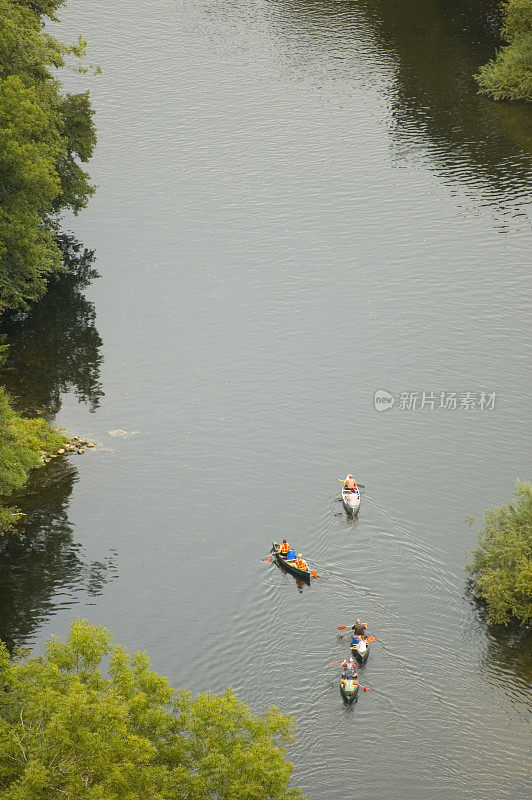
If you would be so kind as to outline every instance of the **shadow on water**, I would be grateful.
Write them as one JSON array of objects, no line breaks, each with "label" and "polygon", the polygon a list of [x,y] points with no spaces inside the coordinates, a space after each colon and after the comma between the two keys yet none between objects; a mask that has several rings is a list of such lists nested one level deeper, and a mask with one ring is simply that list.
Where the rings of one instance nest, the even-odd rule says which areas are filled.
[{"label": "shadow on water", "polygon": [[9,534],[0,540],[0,638],[10,646],[25,643],[40,623],[57,609],[71,605],[81,593],[94,597],[101,593],[103,587],[116,573],[112,556],[101,562],[84,562],[79,544],[74,541],[72,528],[68,520],[68,507],[71,493],[77,478],[77,469],[66,459],[52,461],[32,475],[30,492],[14,500],[26,516],[15,534]]},{"label": "shadow on water", "polygon": [[501,626],[490,626],[488,633],[488,644],[486,654],[486,663],[499,675],[507,676],[510,681],[518,682],[516,687],[527,692],[532,684],[532,631],[523,629],[515,623],[505,628]]},{"label": "shadow on water", "polygon": [[498,103],[478,93],[478,86],[473,76],[481,66],[494,57],[497,48],[501,44],[498,31],[499,22],[495,4],[481,0],[468,0],[453,4],[435,0],[414,3],[384,1],[380,6],[381,16],[378,35],[383,45],[395,53],[397,66],[397,92],[392,101],[394,120],[392,131],[400,147],[405,141],[407,146],[419,140],[420,133],[431,141],[430,157],[442,173],[478,189],[479,179],[508,198],[527,194],[527,177],[530,173],[530,155],[532,144],[530,133],[530,109],[524,103]]},{"label": "shadow on water", "polygon": [[[99,378],[102,342],[95,325],[95,307],[81,293],[98,274],[93,266],[95,252],[85,249],[73,236],[62,234],[57,237],[62,250],[66,273],[50,282],[48,293],[27,312],[10,315],[2,320],[2,332],[9,347],[6,362],[0,375],[0,380],[7,388],[18,411],[30,415],[40,414],[51,420],[60,409],[62,393],[72,390],[94,412],[103,394]],[[25,642],[42,621],[57,609],[72,604],[78,594],[97,596],[114,573],[113,560],[85,563],[68,520],[68,506],[77,475],[77,469],[66,459],[54,459],[41,469],[32,472],[28,486],[22,496],[9,498],[26,515],[15,532],[0,539],[0,637],[11,647]]]},{"label": "shadow on water", "polygon": [[283,568],[276,563],[275,565],[278,571],[284,576],[286,576],[286,580],[292,579],[295,583],[296,586],[299,593],[302,594],[305,588],[310,588],[309,584],[308,584],[303,580],[299,579],[287,571],[282,569]]},{"label": "shadow on water", "polygon": [[472,592],[470,582],[466,590],[466,594],[475,608],[480,625],[486,628],[486,648],[483,660],[484,667],[490,679],[496,682],[509,681],[514,689],[528,692],[532,681],[532,629],[521,626],[515,618],[506,625],[496,625],[489,623],[486,606],[483,602],[476,598]]},{"label": "shadow on water", "polygon": [[62,393],[73,390],[81,402],[88,404],[91,411],[96,409],[103,394],[99,378],[102,359],[101,350],[102,342],[95,325],[96,312],[93,304],[85,298],[82,292],[97,275],[93,265],[95,252],[85,248],[72,236],[64,234],[57,237],[63,251],[63,259],[67,272],[50,282],[46,295],[27,312],[14,314],[4,320],[1,331],[9,345],[7,359],[0,375],[0,379],[14,399],[17,409],[26,414],[43,414],[50,419],[60,410]]},{"label": "shadow on water", "polygon": [[485,602],[474,595],[472,579],[467,579],[465,587],[464,596],[470,603],[474,610],[479,630],[485,631],[485,647],[482,659],[482,664],[488,681],[496,683],[507,682],[517,693],[528,694],[532,682],[532,629],[521,625],[516,619],[511,619],[507,625],[490,623]]},{"label": "shadow on water", "polygon": [[369,0],[334,2],[330,0],[305,0],[296,4],[283,2],[271,14],[271,23],[286,52],[283,58],[285,68],[310,80],[319,80],[321,90],[335,92],[335,81],[343,92],[350,76],[353,87],[377,88],[389,108],[388,123],[397,163],[403,159],[428,157],[428,165],[453,182],[472,187],[504,210],[504,202],[527,199],[532,143],[529,106],[524,103],[499,103],[478,94],[478,87],[473,77],[480,67],[493,57],[500,44],[498,5],[490,0],[461,0],[453,4],[440,0],[383,0],[376,4]]}]

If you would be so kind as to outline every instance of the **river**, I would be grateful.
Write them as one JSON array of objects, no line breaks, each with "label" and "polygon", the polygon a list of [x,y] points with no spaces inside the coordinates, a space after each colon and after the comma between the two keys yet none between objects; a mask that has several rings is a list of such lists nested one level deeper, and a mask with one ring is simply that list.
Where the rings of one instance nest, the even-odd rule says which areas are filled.
[{"label": "river", "polygon": [[[472,73],[495,52],[497,21],[480,2],[345,2],[268,0],[155,0],[151,3],[70,0],[59,29],[61,38],[87,37],[90,60],[103,68],[101,77],[66,76],[67,87],[91,90],[100,142],[89,170],[99,189],[85,212],[65,222],[101,275],[86,287],[56,289],[32,317],[13,326],[5,380],[25,408],[45,412],[59,425],[99,441],[97,449],[45,468],[22,503],[28,518],[21,537],[3,556],[2,637],[40,650],[49,634],[65,635],[75,615],[106,625],[126,648],[148,650],[154,667],[178,687],[219,692],[231,684],[256,713],[273,704],[297,719],[297,741],[290,750],[295,782],[314,800],[333,800],[352,794],[363,800],[496,800],[527,798],[530,790],[530,640],[516,630],[491,630],[467,591],[464,564],[477,535],[463,520],[509,499],[516,477],[529,478],[530,304],[524,292],[530,273],[530,110],[523,105],[498,104],[477,95]],[[361,616],[378,639],[361,674],[372,687],[351,710],[343,707],[332,663],[348,652],[335,630]],[[321,576],[303,589],[262,558],[285,535]],[[350,522],[334,497],[348,470],[367,486],[358,520]],[[393,395],[394,407],[377,411],[373,396],[380,389]]]}]

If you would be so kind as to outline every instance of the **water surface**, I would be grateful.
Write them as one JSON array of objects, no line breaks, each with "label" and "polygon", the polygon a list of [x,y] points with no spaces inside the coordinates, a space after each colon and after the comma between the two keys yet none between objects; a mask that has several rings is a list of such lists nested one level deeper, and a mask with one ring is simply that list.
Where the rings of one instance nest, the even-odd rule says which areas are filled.
[{"label": "water surface", "polygon": [[[51,591],[28,585],[20,602],[31,612],[10,622],[9,636],[40,648],[49,633],[64,634],[75,614],[109,626],[126,647],[149,650],[154,666],[180,688],[221,691],[230,684],[256,712],[274,703],[298,719],[294,780],[315,800],[331,800],[355,789],[358,798],[511,799],[528,797],[530,645],[519,632],[491,632],[466,590],[464,563],[476,537],[463,518],[508,500],[517,474],[527,478],[530,307],[523,290],[529,274],[529,110],[521,105],[496,104],[477,95],[472,73],[495,52],[494,19],[475,4],[301,2],[162,0],[144,4],[69,1],[62,29],[89,39],[91,60],[102,65],[103,76],[90,80],[100,141],[90,170],[99,189],[87,212],[66,224],[87,247],[96,249],[99,277],[84,293],[91,312],[81,325],[59,319],[56,335],[67,348],[68,331],[85,331],[69,374],[59,371],[43,392],[46,335],[35,334],[32,361],[19,345],[11,363],[12,384],[57,415],[57,423],[101,442],[99,449],[73,461],[78,479],[69,481],[60,510],[81,564],[102,563],[107,569],[93,592],[85,569],[68,559]],[[349,711],[342,706],[335,670],[325,666],[348,652],[334,630],[360,614],[378,640],[362,673],[373,688]],[[498,393],[494,410],[400,410],[377,413],[372,396],[380,387],[394,393]],[[273,540],[287,535],[321,576],[300,593],[293,579],[262,561]],[[334,497],[348,469],[367,485],[358,522],[348,521]]]}]

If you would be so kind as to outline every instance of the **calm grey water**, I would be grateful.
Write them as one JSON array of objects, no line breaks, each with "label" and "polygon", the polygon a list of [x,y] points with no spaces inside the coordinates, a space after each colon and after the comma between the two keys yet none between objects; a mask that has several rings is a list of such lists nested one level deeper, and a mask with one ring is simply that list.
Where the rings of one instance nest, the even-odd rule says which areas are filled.
[{"label": "calm grey water", "polygon": [[[51,633],[63,635],[76,614],[107,625],[127,648],[149,650],[154,666],[180,688],[221,691],[231,684],[255,712],[275,703],[298,719],[294,780],[315,800],[331,800],[353,794],[364,800],[524,799],[530,792],[530,641],[517,632],[490,630],[466,591],[464,564],[477,535],[463,520],[509,499],[516,476],[529,477],[529,303],[526,293],[530,260],[529,176],[530,112],[525,106],[496,104],[477,96],[471,74],[494,53],[496,21],[481,4],[414,3],[163,0],[145,3],[69,0],[60,35],[84,35],[104,73],[98,78],[67,78],[68,86],[91,88],[100,140],[90,170],[99,190],[85,213],[65,223],[84,246],[95,249],[99,278],[85,290],[53,295],[43,310],[11,332],[12,354],[6,378],[25,405],[56,413],[57,424],[101,442],[97,450],[50,467],[25,501],[29,525],[5,565],[3,636],[39,648]],[[378,640],[362,673],[372,688],[352,710],[342,707],[336,669],[325,666],[348,652],[334,632],[360,614]],[[261,561],[273,540],[286,535],[321,575],[300,593],[294,580]],[[368,486],[357,522],[348,521],[334,497],[347,470]],[[493,410],[439,409],[441,392],[471,393],[478,407],[481,392],[498,395]],[[385,413],[374,410],[377,389],[391,391],[397,403]],[[418,394],[416,409],[401,408],[400,393]],[[420,408],[422,392],[436,395],[435,407]]]}]

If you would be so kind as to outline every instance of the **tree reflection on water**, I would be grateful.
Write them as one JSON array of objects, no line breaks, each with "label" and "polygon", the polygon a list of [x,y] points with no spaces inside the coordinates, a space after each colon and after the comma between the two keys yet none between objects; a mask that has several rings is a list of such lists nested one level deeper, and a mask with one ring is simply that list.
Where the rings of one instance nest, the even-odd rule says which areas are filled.
[{"label": "tree reflection on water", "polygon": [[501,213],[515,214],[515,205],[528,202],[531,144],[529,109],[526,103],[500,103],[478,94],[478,86],[473,76],[495,53],[500,44],[500,14],[497,3],[483,0],[461,0],[454,4],[438,0],[382,0],[377,4],[369,0],[338,2],[334,0],[303,0],[297,4],[281,1],[267,18],[276,35],[272,39],[281,50],[283,69],[317,90],[344,101],[347,87],[377,89],[388,107],[388,125],[396,163],[423,158],[427,166],[452,183],[481,195]]},{"label": "tree reflection on water", "polygon": [[99,378],[102,359],[101,351],[102,341],[95,325],[96,313],[93,303],[87,300],[81,291],[98,275],[93,266],[95,252],[85,248],[72,236],[64,234],[57,237],[63,251],[63,259],[67,272],[50,282],[47,294],[27,312],[14,314],[7,318],[2,328],[9,346],[6,363],[2,369],[1,379],[14,399],[17,410],[30,414],[42,414],[51,419],[61,408],[61,394],[73,390],[81,402],[87,403],[92,411],[96,409],[103,394]]},{"label": "tree reflection on water", "polygon": [[[11,395],[17,410],[28,415],[41,414],[51,421],[60,408],[62,394],[71,391],[94,412],[103,394],[100,382],[101,350],[102,342],[95,325],[96,312],[93,304],[81,293],[97,275],[94,265],[94,252],[83,247],[73,236],[62,234],[57,237],[62,249],[66,273],[50,282],[48,293],[27,312],[12,314],[3,320],[2,332],[9,347],[0,378]],[[16,532],[0,539],[0,636],[10,647],[27,641],[39,624],[58,609],[72,604],[81,592],[96,596],[115,573],[112,557],[102,562],[84,562],[80,546],[74,541],[72,528],[68,519],[68,506],[77,475],[76,467],[66,458],[52,461],[42,468],[31,473],[30,482],[24,494],[12,499],[25,515]]]},{"label": "tree reflection on water", "polygon": [[503,682],[508,685],[509,692],[529,696],[530,686],[532,682],[532,631],[527,626],[521,626],[517,620],[511,619],[508,625],[496,625],[489,622],[485,604],[474,596],[470,582],[466,592],[475,608],[480,625],[486,628],[486,646],[483,659],[483,664],[487,680],[494,682]]},{"label": "tree reflection on water", "polygon": [[73,604],[77,595],[84,593],[94,596],[100,594],[104,586],[116,573],[112,554],[102,562],[84,562],[79,544],[74,541],[72,527],[68,520],[68,509],[71,493],[77,478],[77,469],[67,458],[50,462],[32,475],[30,492],[15,500],[26,516],[15,534],[6,535],[0,542],[0,638],[11,647],[25,642],[39,624],[58,609]]}]

